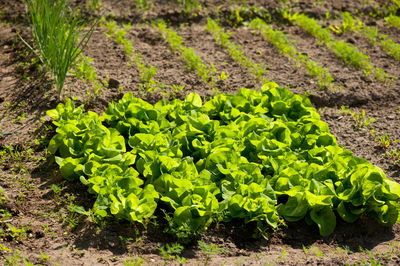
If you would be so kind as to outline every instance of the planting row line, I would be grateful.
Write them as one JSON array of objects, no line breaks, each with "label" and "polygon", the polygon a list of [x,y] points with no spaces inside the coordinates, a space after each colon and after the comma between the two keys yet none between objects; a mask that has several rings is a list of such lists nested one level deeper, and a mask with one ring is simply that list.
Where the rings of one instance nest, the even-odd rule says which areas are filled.
[{"label": "planting row line", "polygon": [[[227,76],[223,71],[219,76],[217,70],[212,63],[208,66],[195,51],[191,48],[184,46],[182,37],[170,28],[168,28],[165,22],[159,21],[158,23],[154,23],[153,27],[157,28],[164,38],[167,40],[173,51],[179,51],[182,57],[186,62],[188,70],[195,70],[202,79],[202,80],[211,85],[212,88],[217,89],[215,84],[217,80],[226,80]],[[258,28],[262,33],[269,30],[269,35],[271,40],[283,54],[286,54],[301,64],[304,64],[311,75],[318,77],[321,88],[333,87],[333,79],[329,72],[318,64],[295,50],[294,46],[288,41],[278,40],[277,38],[273,41],[272,33],[277,37],[280,36],[281,31],[275,31],[269,28],[265,23],[260,20],[255,20],[252,24],[254,28]],[[264,76],[267,70],[263,65],[254,62],[246,56],[244,52],[240,46],[229,40],[231,33],[225,33],[215,20],[208,19],[206,28],[214,37],[217,43],[226,48],[229,54],[234,60],[239,62],[243,66],[249,69],[255,78],[263,83],[269,81]],[[111,28],[116,27],[115,22],[109,22],[107,27],[109,32],[116,32],[116,38],[118,43],[124,44],[125,50],[128,51],[128,55],[133,48],[131,42],[124,38],[126,30],[116,30]],[[153,73],[154,67],[147,68],[145,72],[139,70],[145,64],[140,60],[140,55],[136,54],[135,56],[139,71],[143,73]],[[142,75],[141,76],[153,77],[151,75]],[[147,82],[153,85],[154,82]]]},{"label": "planting row line", "polygon": [[393,0],[393,5],[388,8],[388,11],[384,19],[389,26],[393,26],[397,28],[400,28],[400,17],[396,14],[400,8],[400,1],[398,0]]},{"label": "planting row line", "polygon": [[[184,46],[182,37],[170,28],[168,28],[165,22],[159,21],[158,23],[154,23],[153,27],[157,28],[162,35],[168,42],[172,49],[180,51],[182,57],[186,62],[188,70],[195,70],[202,79],[204,81],[212,86],[212,88],[217,89],[215,86],[216,81],[225,79],[228,76],[223,72],[219,75],[216,74],[217,70],[212,63],[208,66],[195,51],[191,48]],[[247,57],[240,46],[229,40],[231,33],[225,33],[217,23],[213,19],[208,19],[206,28],[215,38],[218,43],[228,50],[229,55],[243,66],[249,69],[255,78],[264,83],[268,81],[264,76],[267,70],[263,65],[255,63]],[[300,53],[296,51],[290,42],[275,41],[275,43],[282,53],[290,52],[290,56],[302,62],[313,76],[318,76],[321,87],[333,87],[332,78],[327,70],[321,67],[316,63]],[[159,82],[157,87],[153,85],[158,83],[153,79],[157,69],[153,67],[145,67],[145,64],[137,52],[134,56],[136,64],[141,74],[141,79],[147,87],[146,91],[149,92],[155,90],[150,88],[158,87],[161,91],[166,86]],[[132,55],[134,49],[131,41],[125,38],[128,29],[124,28],[118,29],[114,21],[104,23],[108,30],[108,35],[115,35],[117,43],[124,44],[124,49],[128,56]],[[255,20],[253,25],[261,30],[265,30],[264,26],[269,27],[260,20]],[[271,30],[278,34],[280,32]],[[145,86],[141,85],[142,89]]]},{"label": "planting row line", "polygon": [[134,62],[139,72],[141,82],[139,85],[141,93],[148,92],[156,91],[161,90],[166,88],[165,84],[155,79],[155,75],[157,74],[157,69],[153,66],[148,67],[146,63],[143,60],[140,53],[135,52],[135,50],[132,41],[126,38],[126,35],[132,26],[129,24],[123,25],[123,27],[119,27],[115,21],[107,21],[102,17],[102,26],[106,28],[107,30],[106,34],[108,38],[114,37],[117,44],[122,45],[124,49],[126,55],[129,59],[127,63],[129,67]]},{"label": "planting row line", "polygon": [[370,42],[374,45],[378,43],[382,49],[392,56],[395,59],[400,61],[400,44],[396,43],[386,35],[379,33],[377,27],[373,27],[365,25],[359,18],[353,16],[348,12],[344,12],[342,15],[343,21],[340,27],[336,26],[335,27],[331,26],[330,28],[335,32],[340,35],[347,31],[351,31],[359,33],[366,37]]},{"label": "planting row line", "polygon": [[[57,26],[60,22],[54,21],[52,26],[42,26],[37,17],[55,17],[66,7],[60,3],[55,9],[49,8],[41,11],[33,4],[29,5],[33,27],[34,39],[40,52],[39,57],[52,73],[56,82],[59,94],[61,93],[65,77],[71,65],[78,58],[74,70],[76,76],[93,83],[93,96],[97,95],[101,89],[105,87],[105,82],[101,82],[91,66],[90,58],[79,56],[93,30],[93,26],[88,34],[79,42],[79,35],[83,30],[76,25],[76,20],[72,20],[73,24],[68,28]],[[369,57],[358,50],[354,45],[333,39],[328,29],[324,28],[314,20],[302,14],[293,14],[285,10],[282,15],[293,23],[298,24],[335,52],[337,56],[345,62],[363,70],[366,75],[374,74],[379,80],[384,81],[392,77],[382,69],[376,68],[369,62]],[[295,46],[283,32],[275,30],[260,19],[250,21],[250,27],[258,31],[282,53],[300,65],[303,65],[310,75],[318,79],[318,83],[321,88],[334,88],[333,78],[327,69],[296,50]],[[132,43],[125,36],[129,29],[129,24],[119,29],[115,22],[102,21],[102,26],[106,27],[109,35],[113,35],[117,43],[123,45],[125,51],[131,62],[135,63],[139,71],[141,82],[140,86],[142,92],[158,91],[163,92],[167,90],[174,93],[184,88],[178,85],[167,85],[155,79],[157,69],[153,66],[147,66],[139,53],[135,53]],[[183,39],[162,21],[152,24],[168,42],[173,51],[178,51],[186,62],[189,70],[194,69],[204,82],[208,83],[213,89],[217,90],[216,82],[229,78],[227,74],[223,73],[218,74],[216,69],[212,63],[207,64],[196,54],[194,50],[183,45]],[[208,20],[207,28],[221,45],[225,47],[233,58],[249,69],[258,80],[267,79],[263,77],[267,70],[264,66],[255,63],[246,57],[241,47],[228,40],[231,33],[226,33],[214,22]],[[341,31],[348,30],[354,30],[363,33],[373,42],[377,42],[396,59],[400,59],[400,46],[386,36],[377,33],[373,28],[365,26],[360,20],[352,18],[351,15],[345,13]],[[54,35],[58,38],[45,38],[45,34]],[[63,54],[62,60],[54,60],[59,54]],[[67,47],[68,51],[62,51],[62,47]],[[66,34],[56,34],[58,30]],[[189,1],[181,4],[190,5]]]},{"label": "planting row line", "polygon": [[252,61],[251,59],[247,58],[241,46],[238,45],[231,41],[230,40],[231,33],[225,33],[220,27],[217,22],[209,18],[208,17],[206,29],[215,37],[216,43],[220,45],[226,49],[231,57],[232,58],[246,68],[252,73],[254,77],[264,83],[267,81],[264,77],[264,74],[267,73],[267,69],[262,64],[258,64]]},{"label": "planting row line", "polygon": [[374,67],[369,60],[369,57],[357,49],[357,47],[350,43],[345,42],[341,40],[336,40],[332,35],[328,29],[323,27],[314,19],[309,17],[304,14],[299,13],[291,14],[290,10],[286,10],[282,12],[283,17],[294,24],[299,26],[303,29],[309,33],[334,52],[337,57],[345,63],[353,66],[358,69],[363,71],[366,76],[373,74],[379,81],[385,82],[392,77],[382,69]]},{"label": "planting row line", "polygon": [[310,75],[318,79],[318,84],[320,88],[333,88],[334,86],[333,81],[335,81],[327,69],[322,67],[320,64],[314,61],[308,56],[301,53],[297,51],[292,41],[289,40],[289,35],[288,35],[281,31],[272,29],[272,27],[266,24],[263,20],[259,19],[255,19],[250,22],[249,26],[253,29],[256,29],[260,33],[271,43],[284,55],[295,61],[297,64],[305,66],[306,69]]},{"label": "planting row line", "polygon": [[224,72],[218,74],[217,70],[212,63],[206,64],[193,48],[189,48],[185,46],[182,37],[177,34],[174,30],[168,27],[164,21],[159,21],[158,23],[154,23],[153,26],[159,31],[161,35],[168,43],[173,51],[178,51],[183,59],[186,61],[187,70],[195,70],[200,77],[204,82],[208,84],[217,91],[216,82],[228,78]]},{"label": "planting row line", "polygon": [[[317,77],[320,88],[331,88],[335,87],[333,79],[328,70],[320,66],[320,64],[312,60],[308,56],[298,52],[293,44],[289,39],[289,35],[285,34],[281,31],[275,30],[260,19],[255,19],[250,22],[249,26],[259,32],[266,38],[283,54],[287,56],[298,64],[298,66],[303,65],[311,76]],[[154,78],[158,70],[153,66],[148,67],[141,57],[141,53],[135,53],[132,42],[125,37],[130,27],[129,24],[119,28],[114,21],[106,22],[104,19],[102,25],[107,28],[107,32],[108,36],[114,36],[117,43],[123,45],[125,52],[130,59],[130,63],[134,62],[138,68],[142,82],[140,86],[142,92],[158,91],[165,93],[168,87],[170,93],[175,93],[184,87],[176,85],[168,86]],[[178,35],[175,31],[168,27],[165,22],[160,21],[152,24],[168,42],[173,51],[179,51],[182,57],[186,62],[188,70],[195,70],[203,80],[216,90],[216,82],[228,78],[228,75],[223,72],[218,76],[217,70],[211,62],[208,66],[192,48],[184,46],[182,37]],[[267,69],[263,65],[255,63],[251,59],[247,58],[241,47],[230,40],[231,33],[223,31],[216,21],[208,19],[206,28],[214,37],[217,43],[226,48],[231,57],[249,70],[261,82],[269,80],[263,76],[267,73]],[[369,62],[368,57],[360,52],[346,54],[347,59],[354,63],[360,58],[359,66],[365,67],[371,71],[373,67]],[[325,40],[330,40],[331,36],[328,30],[321,27],[321,32],[326,35]],[[341,41],[329,41],[347,47],[355,47]],[[302,17],[297,20],[313,20],[297,13],[294,17]],[[393,44],[393,41],[389,42],[390,39],[380,38],[381,43]],[[344,22],[340,29],[347,29],[350,28],[349,23]],[[352,17],[344,13],[345,21]],[[399,51],[392,49],[392,54],[397,55]],[[398,49],[398,44],[389,45]],[[376,74],[381,73],[380,69],[376,69]],[[354,20],[350,25],[355,25]],[[386,73],[382,76],[389,77]],[[358,26],[360,29],[365,27]],[[340,28],[336,28],[337,32]]]}]

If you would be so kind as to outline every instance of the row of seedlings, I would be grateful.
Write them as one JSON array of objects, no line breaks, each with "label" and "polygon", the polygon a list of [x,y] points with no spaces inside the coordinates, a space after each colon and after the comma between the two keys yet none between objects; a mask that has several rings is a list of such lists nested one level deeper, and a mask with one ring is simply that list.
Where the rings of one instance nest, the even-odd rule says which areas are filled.
[{"label": "row of seedlings", "polygon": [[355,46],[342,40],[338,40],[333,37],[329,29],[323,27],[315,20],[301,13],[292,14],[290,10],[284,10],[282,13],[283,17],[292,23],[299,26],[316,38],[320,42],[334,52],[337,57],[345,63],[353,66],[357,69],[362,70],[366,76],[374,75],[379,81],[384,82],[393,78],[389,74],[382,69],[374,67],[370,61],[369,56],[363,53]]},{"label": "row of seedlings", "polygon": [[103,23],[102,25],[107,29],[106,33],[108,37],[115,37],[116,42],[124,47],[124,50],[129,59],[128,64],[130,67],[133,62],[135,64],[138,70],[140,77],[141,83],[139,84],[141,94],[158,92],[167,97],[170,93],[175,94],[179,91],[183,91],[183,86],[174,84],[168,85],[163,82],[156,79],[155,77],[157,73],[157,68],[153,66],[148,66],[142,57],[140,53],[136,52],[135,51],[132,41],[126,38],[126,35],[132,26],[129,24],[123,25],[123,27],[119,27],[115,21],[106,21],[103,17],[102,21]]},{"label": "row of seedlings", "polygon": [[400,0],[393,0],[393,4],[389,9],[388,15],[385,18],[385,20],[389,27],[394,26],[392,27],[400,28],[400,18],[397,13],[400,8]]},{"label": "row of seedlings", "polygon": [[164,21],[158,21],[157,23],[153,23],[153,27],[157,29],[161,35],[168,43],[173,51],[178,51],[186,63],[187,70],[195,70],[201,79],[217,92],[218,90],[216,83],[220,80],[224,80],[227,76],[223,73],[218,74],[217,70],[212,63],[206,64],[201,57],[197,54],[193,48],[186,47],[183,43],[183,38],[177,34],[174,30],[168,27]]},{"label": "row of seedlings", "polygon": [[280,51],[281,53],[297,63],[299,65],[304,66],[310,75],[317,78],[319,87],[322,89],[327,88],[335,88],[334,79],[330,73],[328,69],[322,67],[319,63],[312,60],[309,56],[297,51],[295,46],[293,45],[293,41],[290,40],[290,36],[279,30],[274,30],[271,26],[266,24],[262,19],[256,18],[250,22],[249,26],[257,31]]},{"label": "row of seedlings", "polygon": [[396,60],[400,61],[400,44],[396,43],[388,36],[384,34],[379,33],[377,27],[367,26],[363,21],[356,17],[354,17],[348,12],[343,12],[342,15],[343,21],[340,27],[336,26],[331,26],[330,29],[340,35],[348,31],[359,33],[367,38],[371,44],[376,45],[374,44],[379,44],[379,46]]},{"label": "row of seedlings", "polygon": [[260,64],[254,62],[246,56],[241,46],[229,40],[232,33],[227,33],[223,31],[217,23],[217,22],[208,17],[206,27],[207,31],[211,33],[215,39],[217,43],[227,50],[229,54],[235,61],[239,62],[242,66],[246,68],[252,73],[255,78],[263,83],[264,83],[269,81],[264,77],[267,72],[266,67]]}]

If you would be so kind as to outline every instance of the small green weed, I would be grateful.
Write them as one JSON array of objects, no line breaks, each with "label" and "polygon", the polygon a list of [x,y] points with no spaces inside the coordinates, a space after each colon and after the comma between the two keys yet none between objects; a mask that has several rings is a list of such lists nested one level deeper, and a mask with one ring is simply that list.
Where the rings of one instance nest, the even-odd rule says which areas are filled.
[{"label": "small green weed", "polygon": [[307,248],[307,247],[303,245],[302,247],[304,252],[307,258],[309,255],[313,255],[319,258],[322,258],[323,257],[323,253],[318,247],[314,246],[313,245]]},{"label": "small green weed", "polygon": [[343,113],[350,114],[352,117],[355,123],[355,128],[357,129],[366,128],[364,129],[369,129],[371,124],[375,122],[377,120],[375,119],[366,117],[366,113],[365,110],[362,110],[362,111],[358,113],[353,111],[347,106],[341,106],[341,111],[342,109]]},{"label": "small green weed", "polygon": [[26,239],[27,235],[28,235],[27,231],[31,230],[29,227],[25,226],[24,226],[21,228],[15,227],[7,223],[6,226],[7,224],[8,229],[5,231],[7,231],[7,235],[8,233],[14,241],[19,241],[19,242],[25,239]]},{"label": "small green weed", "polygon": [[395,165],[400,166],[400,151],[397,149],[391,149],[386,152],[386,157],[390,158],[393,162]]},{"label": "small green weed", "polygon": [[45,264],[46,264],[46,262],[50,259],[52,258],[48,255],[44,253],[40,252],[40,263]]},{"label": "small green weed", "polygon": [[1,250],[2,251],[6,253],[5,259],[3,262],[5,266],[23,265],[27,266],[31,266],[35,265],[31,263],[27,258],[22,255],[20,250],[18,249],[12,250],[0,244]]},{"label": "small green weed", "polygon": [[150,0],[135,0],[135,4],[137,8],[139,8],[143,11],[147,11],[151,10],[154,6],[153,2]]},{"label": "small green weed", "polygon": [[145,264],[145,259],[141,257],[136,257],[129,259],[123,262],[125,266],[139,266],[143,264],[144,262]]},{"label": "small green weed", "polygon": [[182,252],[184,248],[183,246],[177,243],[167,244],[164,247],[162,244],[158,243],[157,245],[161,256],[162,256],[165,261],[165,264],[167,263],[166,261],[176,259],[178,260],[179,264],[183,264],[186,260],[185,258],[179,256]]},{"label": "small green weed", "polygon": [[366,264],[368,264],[372,266],[382,266],[385,264],[382,264],[381,259],[379,257],[380,254],[378,253],[374,253],[367,249],[363,249],[362,247],[359,247],[359,249],[361,252],[365,252],[368,256],[369,258],[368,260],[364,260],[366,259],[361,260],[361,263]]},{"label": "small green weed", "polygon": [[184,13],[188,14],[193,12],[200,11],[202,8],[202,6],[199,0],[178,0],[178,2],[184,12]]},{"label": "small green weed", "polygon": [[86,8],[90,9],[94,11],[98,10],[100,8],[101,4],[101,0],[86,0]]},{"label": "small green weed", "polygon": [[206,243],[202,241],[198,241],[198,245],[199,247],[202,251],[205,256],[205,260],[204,265],[208,265],[209,261],[210,262],[212,254],[213,255],[226,254],[230,254],[230,251],[226,250],[227,249],[222,248],[218,245],[213,243],[209,244]]},{"label": "small green weed", "polygon": [[375,139],[374,139],[384,150],[388,150],[392,142],[390,138],[390,134],[389,134],[386,132],[381,135],[379,134],[375,134]]},{"label": "small green weed", "polygon": [[281,251],[281,253],[277,258],[282,261],[286,261],[287,260],[288,252],[285,248],[282,248]]},{"label": "small green weed", "polygon": [[30,21],[32,25],[32,33],[34,41],[39,52],[38,52],[21,37],[21,40],[37,55],[40,60],[54,76],[57,90],[60,97],[66,76],[71,66],[88,42],[94,30],[95,23],[91,26],[90,30],[85,33],[79,16],[76,12],[70,12],[68,4],[65,0],[56,0],[52,1],[42,0],[24,0],[28,8]]},{"label": "small green weed", "polygon": [[345,245],[341,247],[338,247],[337,249],[338,251],[342,251],[346,253],[347,254],[352,254],[354,253],[350,248],[349,246]]}]

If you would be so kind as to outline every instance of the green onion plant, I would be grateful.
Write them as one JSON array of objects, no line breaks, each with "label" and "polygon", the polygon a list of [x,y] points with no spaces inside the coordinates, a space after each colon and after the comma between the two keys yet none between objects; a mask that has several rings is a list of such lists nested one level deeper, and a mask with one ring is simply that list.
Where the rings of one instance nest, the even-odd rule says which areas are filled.
[{"label": "green onion plant", "polygon": [[59,96],[61,96],[65,79],[68,71],[73,63],[87,44],[93,32],[96,23],[93,23],[88,31],[85,31],[83,21],[78,17],[76,12],[71,11],[67,0],[24,0],[28,8],[32,31],[33,40],[36,46],[36,50],[23,39],[21,39],[39,58],[44,65],[47,71],[51,72],[54,78]]}]

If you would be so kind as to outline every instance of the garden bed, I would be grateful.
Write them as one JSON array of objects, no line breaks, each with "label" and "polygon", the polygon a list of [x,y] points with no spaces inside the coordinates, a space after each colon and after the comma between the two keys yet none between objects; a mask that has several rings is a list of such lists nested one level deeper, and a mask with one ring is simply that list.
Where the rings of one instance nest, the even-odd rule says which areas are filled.
[{"label": "garden bed", "polygon": [[[178,264],[186,259],[187,264],[233,265],[298,264],[340,264],[367,263],[398,264],[400,259],[400,224],[389,227],[382,226],[366,215],[353,223],[347,223],[338,218],[335,231],[327,237],[320,236],[316,225],[307,225],[304,221],[290,222],[276,230],[268,230],[264,237],[253,239],[252,235],[257,229],[255,225],[237,220],[227,223],[213,223],[205,233],[184,246],[178,256],[170,246],[177,240],[162,230],[167,226],[162,211],[157,209],[154,215],[158,218],[145,225],[110,219],[95,224],[93,216],[76,213],[76,205],[89,211],[96,199],[80,181],[70,182],[63,178],[53,156],[47,153],[47,145],[55,133],[55,128],[46,112],[65,100],[60,100],[48,74],[43,74],[39,63],[19,39],[17,33],[30,41],[30,30],[23,1],[0,0],[0,20],[0,131],[7,134],[0,135],[0,185],[4,190],[5,199],[1,201],[0,246],[1,260],[11,263],[22,262],[24,258],[34,264],[69,265],[138,265],[142,262],[149,265]],[[202,59],[205,65],[214,65],[219,75],[222,71],[229,76],[217,80],[218,92],[235,94],[241,88],[259,90],[263,82],[253,76],[250,70],[233,59],[205,28],[207,16],[220,21],[224,30],[232,32],[230,40],[241,46],[248,59],[266,68],[263,78],[273,81],[295,93],[307,96],[341,146],[381,168],[389,178],[400,183],[400,162],[388,154],[399,148],[400,132],[400,79],[382,82],[339,60],[333,52],[304,30],[282,18],[277,9],[283,6],[276,1],[247,1],[247,8],[239,1],[200,1],[202,9],[187,13],[174,1],[147,1],[155,4],[151,9],[144,11],[136,7],[133,0],[103,0],[98,10],[85,8],[85,1],[72,1],[72,7],[80,7],[88,20],[104,16],[120,25],[132,23],[125,37],[132,42],[135,51],[146,64],[158,68],[154,78],[168,86],[173,84],[185,86],[183,90],[149,92],[141,89],[140,71],[134,62],[129,62],[129,57],[113,37],[106,37],[107,28],[99,22],[83,54],[93,59],[92,65],[102,86],[99,92],[93,92],[93,84],[71,75],[67,77],[62,97],[74,98],[77,106],[84,103],[86,111],[93,111],[101,115],[112,101],[118,102],[127,91],[152,104],[162,99],[183,99],[191,93],[198,93],[205,102],[214,96],[216,89],[193,70],[188,70],[178,50],[174,52],[151,22],[161,18],[182,37],[186,47],[191,47]],[[362,18],[366,25],[377,25],[380,32],[399,43],[400,29],[388,26],[379,12],[387,1],[311,1],[286,1],[292,12],[301,12],[315,19],[323,26],[339,25],[341,11],[348,11]],[[328,69],[333,78],[336,89],[320,89],[315,79],[301,66],[286,56],[259,34],[253,32],[243,21],[262,16],[272,27],[290,35],[297,50]],[[350,31],[338,36],[331,32],[334,38],[351,43],[368,56],[371,63],[398,79],[400,75],[400,62],[391,57],[377,45],[373,45],[364,37]],[[250,6],[262,7],[257,10]]]}]

